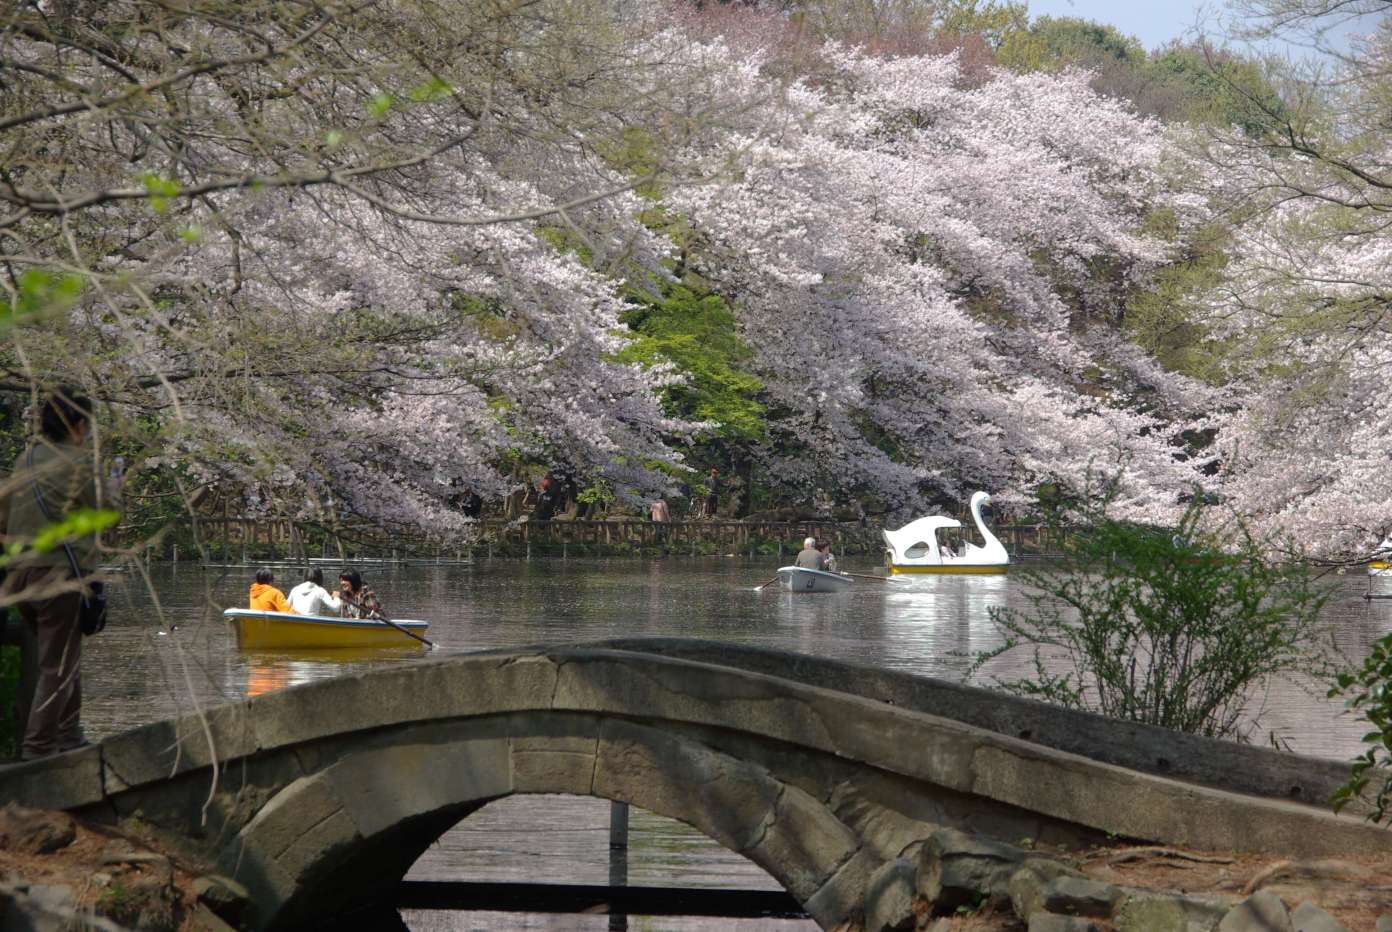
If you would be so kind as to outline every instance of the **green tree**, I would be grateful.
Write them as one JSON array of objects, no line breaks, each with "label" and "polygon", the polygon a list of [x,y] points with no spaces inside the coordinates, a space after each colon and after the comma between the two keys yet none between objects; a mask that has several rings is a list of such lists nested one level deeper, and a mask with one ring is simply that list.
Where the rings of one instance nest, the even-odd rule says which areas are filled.
[{"label": "green tree", "polygon": [[754,355],[738,336],[733,310],[721,296],[681,283],[667,283],[654,295],[643,295],[624,319],[637,338],[620,355],[625,360],[650,364],[671,363],[686,380],[665,390],[670,415],[710,423],[710,437],[733,443],[758,441],[765,435],[765,407],[757,398],[763,386],[745,367]]},{"label": "green tree", "polygon": [[1139,112],[1168,121],[1196,121],[1238,126],[1249,135],[1268,130],[1284,108],[1276,86],[1263,62],[1205,42],[1173,42],[1148,54],[1138,40],[1111,26],[1080,18],[1043,16],[1031,23],[1028,29],[1011,32],[997,51],[1000,63],[1020,72],[1081,68],[1093,72],[1092,87],[1100,93],[1130,101]]},{"label": "green tree", "polygon": [[1055,71],[1067,67],[1099,68],[1111,63],[1122,63],[1138,68],[1145,63],[1145,51],[1138,40],[1122,33],[1112,26],[1076,17],[1058,17],[1042,16],[1033,21],[1027,30],[1019,30],[1009,36],[999,49],[1000,63],[1017,71]]}]

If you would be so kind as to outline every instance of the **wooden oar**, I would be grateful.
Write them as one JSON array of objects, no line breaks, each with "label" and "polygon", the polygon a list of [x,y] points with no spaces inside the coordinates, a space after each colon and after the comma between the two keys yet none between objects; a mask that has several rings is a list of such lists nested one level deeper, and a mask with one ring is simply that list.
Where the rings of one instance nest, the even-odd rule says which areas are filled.
[{"label": "wooden oar", "polygon": [[759,591],[768,586],[778,581],[780,577],[776,576],[764,583],[758,586],[754,587],[755,591]]},{"label": "wooden oar", "polygon": [[873,580],[882,582],[899,581],[891,577],[886,577],[864,574],[846,572],[841,574],[855,578]]},{"label": "wooden oar", "polygon": [[378,613],[378,617],[367,619],[381,622],[412,638],[417,640],[434,650],[435,645],[429,640],[392,621],[381,614],[379,608]]}]

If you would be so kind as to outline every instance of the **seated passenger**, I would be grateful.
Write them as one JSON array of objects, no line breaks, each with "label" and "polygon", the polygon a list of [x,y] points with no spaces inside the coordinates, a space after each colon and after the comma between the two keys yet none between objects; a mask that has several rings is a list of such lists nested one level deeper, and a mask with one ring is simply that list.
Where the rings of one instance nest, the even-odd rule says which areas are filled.
[{"label": "seated passenger", "polygon": [[364,585],[361,576],[357,571],[345,570],[340,575],[341,611],[342,617],[355,618],[382,619],[384,614],[374,592]]},{"label": "seated passenger", "polygon": [[940,556],[945,559],[952,558],[956,556],[956,555],[949,540],[944,540],[940,545]]},{"label": "seated passenger", "polygon": [[323,587],[323,574],[320,568],[312,568],[306,572],[303,582],[292,589],[287,596],[294,611],[300,614],[326,616],[340,613],[342,603],[337,594],[330,594]]},{"label": "seated passenger", "polygon": [[818,541],[816,545],[817,549],[822,555],[822,567],[825,571],[834,573],[839,572],[835,556],[831,553],[829,541]]},{"label": "seated passenger", "polygon": [[272,585],[274,581],[273,573],[267,567],[258,570],[249,592],[249,608],[255,610],[295,614],[295,611],[287,601],[283,593]]},{"label": "seated passenger", "polygon": [[803,541],[803,548],[796,557],[794,565],[800,568],[822,570],[825,562],[822,554],[817,548],[817,542],[815,538],[809,537]]}]

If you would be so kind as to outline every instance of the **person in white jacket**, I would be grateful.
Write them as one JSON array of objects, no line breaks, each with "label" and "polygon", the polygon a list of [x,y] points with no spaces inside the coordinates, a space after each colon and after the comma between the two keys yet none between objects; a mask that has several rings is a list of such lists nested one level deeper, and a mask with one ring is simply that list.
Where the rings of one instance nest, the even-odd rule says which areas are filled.
[{"label": "person in white jacket", "polygon": [[294,587],[287,596],[292,608],[299,614],[327,616],[338,616],[342,603],[338,595],[329,593],[323,586],[323,574],[320,568],[310,568],[305,575],[305,581]]}]

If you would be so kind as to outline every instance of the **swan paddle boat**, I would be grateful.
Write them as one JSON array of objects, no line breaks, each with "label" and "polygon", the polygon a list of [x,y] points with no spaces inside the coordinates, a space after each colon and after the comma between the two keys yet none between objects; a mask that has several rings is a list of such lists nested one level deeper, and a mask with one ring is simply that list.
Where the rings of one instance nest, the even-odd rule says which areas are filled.
[{"label": "swan paddle boat", "polygon": [[843,574],[789,565],[777,569],[777,575],[782,586],[792,592],[841,592],[852,584],[852,578]]},{"label": "swan paddle boat", "polygon": [[948,555],[941,552],[944,541],[938,538],[939,531],[962,528],[962,523],[956,519],[944,516],[929,516],[918,518],[896,531],[882,530],[887,547],[886,559],[887,570],[891,575],[921,573],[946,574],[997,574],[1007,572],[1010,560],[1005,548],[984,523],[980,509],[991,500],[985,491],[977,491],[971,497],[970,508],[976,527],[985,543],[982,547],[966,541],[963,552]]},{"label": "swan paddle boat", "polygon": [[228,608],[223,616],[235,625],[238,646],[243,649],[322,648],[346,648],[421,645],[420,641],[397,629],[401,628],[423,637],[429,625],[425,620],[392,620],[396,627],[377,620],[294,614],[250,609]]},{"label": "swan paddle boat", "polygon": [[1368,572],[1370,576],[1381,577],[1392,577],[1392,534],[1389,534],[1378,547],[1368,565]]}]

